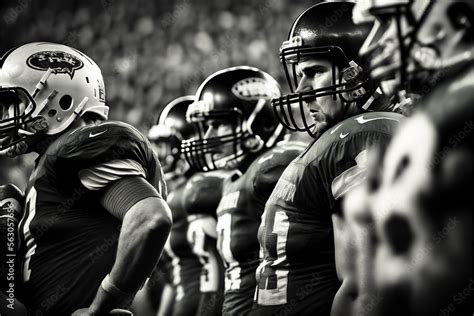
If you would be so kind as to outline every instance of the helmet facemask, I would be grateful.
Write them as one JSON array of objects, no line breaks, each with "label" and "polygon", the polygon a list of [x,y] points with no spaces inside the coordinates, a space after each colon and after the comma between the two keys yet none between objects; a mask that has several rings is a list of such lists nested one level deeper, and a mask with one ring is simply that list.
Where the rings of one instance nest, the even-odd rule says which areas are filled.
[{"label": "helmet facemask", "polygon": [[200,171],[208,171],[216,169],[228,169],[245,168],[253,153],[273,147],[283,134],[283,127],[274,115],[270,100],[281,95],[280,87],[274,78],[257,68],[246,66],[238,66],[220,70],[209,76],[199,87],[195,96],[195,102],[188,107],[186,116],[188,123],[193,124],[197,132],[196,137],[192,139],[188,139],[182,143],[182,151],[192,167]]},{"label": "helmet facemask", "polygon": [[[285,41],[280,50],[280,59],[283,65],[291,93],[281,97],[272,99],[272,104],[276,114],[281,124],[291,131],[305,131],[316,139],[318,133],[314,131],[315,124],[309,116],[306,107],[304,103],[313,101],[324,96],[332,96],[334,101],[339,99],[345,104],[346,108],[351,104],[362,98],[366,93],[364,86],[367,82],[367,79],[363,77],[361,68],[353,61],[349,61],[341,48],[336,46],[323,46],[317,47],[305,46],[300,36],[295,36],[289,41]],[[307,91],[295,92],[299,81],[296,69],[299,62],[310,58],[321,58],[329,61],[332,67],[331,71],[332,75],[331,85]],[[295,110],[297,114],[295,119]]]},{"label": "helmet facemask", "polygon": [[175,170],[177,162],[181,159],[181,155],[180,148],[182,138],[179,132],[175,129],[169,126],[161,124],[153,126],[150,130],[148,134],[148,138],[149,138],[153,148],[157,155],[162,167],[164,174]]},{"label": "helmet facemask", "polygon": [[[443,44],[436,38],[430,42],[424,41],[429,36],[420,33],[429,30],[434,32],[436,28],[435,24],[452,24],[459,29],[463,28],[468,29],[460,18],[456,23],[456,12],[470,10],[466,3],[428,0],[424,1],[393,0],[389,3],[383,2],[370,4],[364,9],[376,22],[369,37],[361,48],[361,55],[363,59],[372,61],[370,69],[372,79],[379,83],[383,93],[393,100],[392,102],[401,106],[412,103],[427,93],[444,78],[449,77],[457,73],[473,60],[473,52],[464,51],[449,58],[443,57],[443,50],[448,46]],[[446,12],[434,12],[439,7]],[[356,14],[361,17],[360,12]],[[463,5],[465,9],[460,9]],[[355,9],[360,10],[360,6]],[[375,28],[379,29],[377,33]]]},{"label": "helmet facemask", "polygon": [[428,93],[444,79],[453,77],[472,65],[474,60],[473,40],[472,35],[474,20],[474,6],[466,1],[436,1],[432,0],[423,13],[412,36],[413,45],[410,47],[409,58],[407,65],[407,78],[410,90],[423,96]]},{"label": "helmet facemask", "polygon": [[15,87],[11,88],[0,88],[0,150],[4,150],[15,145],[23,141],[28,137],[34,134],[28,130],[28,125],[37,119],[39,119],[32,116],[36,109],[36,104],[32,96],[23,87]]},{"label": "helmet facemask", "polygon": [[[348,1],[336,1],[321,2],[312,6],[300,14],[293,23],[289,33],[288,40],[284,41],[280,49],[280,60],[283,66],[290,90],[290,94],[271,100],[282,124],[291,131],[305,131],[315,139],[329,126],[323,127],[318,118],[307,120],[308,112],[315,114],[315,111],[304,109],[314,103],[342,105],[341,117],[347,116],[352,105],[366,109],[370,104],[369,100],[372,88],[359,63],[358,49],[362,44],[370,29],[369,25],[355,25],[352,21],[352,11],[355,3]],[[307,75],[299,79],[297,68],[303,68],[305,63],[313,61],[324,61],[327,65],[324,72],[326,81],[304,85],[302,80],[314,80]],[[296,112],[297,120],[294,119],[295,112],[292,113],[292,107]]]},{"label": "helmet facemask", "polygon": [[165,176],[170,178],[183,175],[188,171],[190,167],[181,151],[181,142],[185,139],[195,135],[194,127],[186,121],[186,115],[188,106],[194,102],[194,96],[188,95],[179,97],[168,103],[161,111],[156,124],[152,126],[147,135],[161,163]]},{"label": "helmet facemask", "polygon": [[[183,141],[182,146],[182,150],[188,162],[194,169],[205,172],[218,169],[232,169],[236,168],[249,151],[257,151],[261,149],[263,145],[262,141],[255,144],[254,139],[259,137],[252,134],[248,122],[242,112],[236,108],[229,110],[193,111],[190,105],[190,112],[188,109],[188,120],[196,126],[197,134],[196,138]],[[210,121],[218,121],[227,123],[232,127],[232,131],[228,134],[211,137],[206,135]],[[222,155],[222,146],[231,146],[232,150],[230,154]],[[195,104],[201,104],[205,101],[199,101]]]},{"label": "helmet facemask", "polygon": [[[43,138],[47,136],[58,136],[71,127],[77,118],[87,113],[95,114],[102,119],[106,119],[108,115],[108,108],[105,104],[105,89],[100,69],[94,61],[74,48],[59,44],[43,42],[33,42],[8,51],[2,58],[0,64],[0,88],[12,91],[24,100],[24,110],[20,107],[14,105],[13,111],[15,118],[2,116],[0,123],[0,137],[2,141],[0,145],[2,149],[8,148],[7,154],[14,156],[34,151],[40,153],[44,152],[55,137]],[[8,103],[2,106],[10,106]],[[7,134],[4,138],[3,133]]]}]

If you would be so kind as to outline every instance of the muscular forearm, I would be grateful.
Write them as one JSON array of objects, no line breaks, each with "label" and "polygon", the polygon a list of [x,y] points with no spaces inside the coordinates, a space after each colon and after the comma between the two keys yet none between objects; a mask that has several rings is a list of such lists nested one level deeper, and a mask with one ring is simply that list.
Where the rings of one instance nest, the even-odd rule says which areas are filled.
[{"label": "muscular forearm", "polygon": [[[124,217],[120,234],[115,263],[109,275],[110,282],[116,287],[125,293],[131,294],[132,298],[136,292],[150,274],[159,258],[169,233],[171,226],[171,220],[170,211],[166,203],[162,200],[157,198],[152,197],[143,200],[135,204],[127,213]],[[101,286],[93,303],[90,308],[93,313],[100,313],[121,306],[131,302],[123,302],[123,299],[118,298]]]}]

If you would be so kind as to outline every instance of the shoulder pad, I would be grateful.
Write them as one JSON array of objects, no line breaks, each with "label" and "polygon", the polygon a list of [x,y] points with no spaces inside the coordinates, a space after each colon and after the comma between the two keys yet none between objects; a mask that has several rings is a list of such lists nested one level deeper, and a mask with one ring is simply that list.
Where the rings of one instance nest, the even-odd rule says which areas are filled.
[{"label": "shoulder pad", "polygon": [[320,153],[325,151],[330,146],[335,143],[343,143],[352,141],[359,133],[376,134],[383,134],[392,135],[401,121],[405,119],[403,115],[391,112],[367,112],[349,118],[343,121],[326,131],[314,144],[312,150]]},{"label": "shoulder pad", "polygon": [[183,205],[188,215],[199,214],[204,214],[216,216],[215,212],[222,196],[222,185],[224,180],[229,174],[228,172],[218,171],[212,171],[214,172],[201,173],[197,173],[192,176],[187,183],[183,192]]},{"label": "shoulder pad", "polygon": [[281,175],[288,165],[304,150],[305,146],[299,143],[295,144],[292,144],[288,142],[282,142],[270,150],[267,151],[257,158],[252,168],[248,169],[255,172],[253,183],[255,192],[265,197],[269,197],[273,189]]},{"label": "shoulder pad", "polygon": [[100,124],[91,126],[85,126],[67,133],[59,138],[46,153],[57,157],[58,163],[62,162],[79,170],[114,160],[127,159],[131,159],[136,161],[146,169],[149,165],[156,157],[153,153],[151,145],[145,137],[137,130],[133,127],[127,124],[119,122],[105,122]]}]

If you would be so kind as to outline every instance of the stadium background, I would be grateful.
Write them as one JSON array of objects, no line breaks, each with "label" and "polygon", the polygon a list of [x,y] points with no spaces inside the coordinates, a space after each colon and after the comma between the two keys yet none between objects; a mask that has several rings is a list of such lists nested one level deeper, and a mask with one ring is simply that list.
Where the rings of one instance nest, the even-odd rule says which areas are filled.
[{"label": "stadium background", "polygon": [[[0,47],[1,55],[9,49],[33,41],[48,41],[62,43],[79,49],[96,61],[102,70],[106,87],[106,100],[111,109],[109,118],[130,123],[144,132],[154,123],[160,110],[166,103],[179,96],[194,93],[201,82],[209,75],[222,68],[244,64],[258,67],[274,76],[285,90],[286,83],[278,55],[280,45],[286,38],[292,22],[303,11],[316,1],[274,0],[251,1],[211,0],[202,1],[192,0],[127,1],[123,0],[74,1],[54,0],[43,1],[23,0],[2,0],[0,4]],[[35,155],[27,155],[13,160],[0,156],[0,185],[11,181],[24,190]]]}]

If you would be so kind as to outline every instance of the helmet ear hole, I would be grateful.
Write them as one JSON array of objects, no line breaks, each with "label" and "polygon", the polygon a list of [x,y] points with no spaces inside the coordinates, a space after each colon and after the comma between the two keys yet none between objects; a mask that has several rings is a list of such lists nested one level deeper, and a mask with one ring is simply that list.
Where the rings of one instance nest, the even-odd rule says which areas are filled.
[{"label": "helmet ear hole", "polygon": [[60,98],[59,103],[59,104],[62,110],[66,111],[70,109],[72,105],[72,97],[69,95],[64,95]]}]

